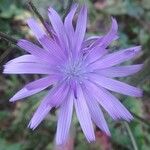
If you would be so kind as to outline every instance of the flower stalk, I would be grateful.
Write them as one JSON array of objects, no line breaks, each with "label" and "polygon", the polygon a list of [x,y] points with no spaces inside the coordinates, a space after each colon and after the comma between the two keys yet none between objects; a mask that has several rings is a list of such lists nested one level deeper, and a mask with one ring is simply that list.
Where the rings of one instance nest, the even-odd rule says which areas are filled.
[{"label": "flower stalk", "polygon": [[134,150],[138,150],[138,147],[135,139],[132,132],[130,127],[128,123],[126,122],[124,122],[124,124],[126,128],[132,143],[133,147]]},{"label": "flower stalk", "polygon": [[[31,9],[36,15],[39,19],[47,31],[49,31],[48,27],[47,26],[48,24],[47,23],[37,9],[33,3],[32,0],[28,0],[30,1],[28,3]],[[50,37],[51,35],[51,33],[49,32]]]},{"label": "flower stalk", "polygon": [[11,43],[16,45],[17,41],[15,38],[13,38],[10,36],[2,32],[0,32],[0,36],[1,38],[6,40]]}]

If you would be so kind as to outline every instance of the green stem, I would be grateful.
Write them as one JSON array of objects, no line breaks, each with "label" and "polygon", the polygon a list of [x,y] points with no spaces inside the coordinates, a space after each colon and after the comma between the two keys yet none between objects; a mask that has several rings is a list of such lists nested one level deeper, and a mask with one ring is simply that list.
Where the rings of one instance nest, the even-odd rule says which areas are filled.
[{"label": "green stem", "polygon": [[7,49],[0,57],[0,65],[2,62],[8,55],[11,51],[11,49]]},{"label": "green stem", "polygon": [[16,45],[17,44],[17,40],[6,34],[2,32],[0,32],[0,36],[1,38],[6,40],[11,43]]},{"label": "green stem", "polygon": [[32,10],[37,16],[40,20],[43,25],[45,26],[45,22],[43,18],[40,13],[39,13],[37,9],[32,2],[32,0],[28,0],[30,1],[28,3]]},{"label": "green stem", "polygon": [[[32,10],[36,15],[39,19],[47,31],[49,31],[48,26],[47,28],[47,24],[42,16],[38,11],[34,4],[33,5],[32,0],[28,0],[30,1],[28,3]],[[49,32],[50,37],[51,35],[51,33]]]},{"label": "green stem", "polygon": [[68,0],[68,2],[66,10],[63,17],[63,22],[65,19],[65,18],[70,10],[70,9],[72,5],[74,0]]},{"label": "green stem", "polygon": [[124,124],[126,128],[132,143],[134,150],[138,150],[138,147],[135,139],[132,132],[130,127],[128,123],[126,122],[124,122]]}]

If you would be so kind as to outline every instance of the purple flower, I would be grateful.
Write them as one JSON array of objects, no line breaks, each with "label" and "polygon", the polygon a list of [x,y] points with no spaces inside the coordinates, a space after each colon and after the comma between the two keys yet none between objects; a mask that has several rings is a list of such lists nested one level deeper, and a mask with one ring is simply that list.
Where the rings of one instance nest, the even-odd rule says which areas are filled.
[{"label": "purple flower", "polygon": [[[47,115],[52,108],[59,108],[58,120],[56,138],[56,143],[61,144],[65,143],[68,136],[70,126],[73,112],[73,107],[75,107],[76,114],[82,129],[88,141],[90,142],[95,140],[93,125],[93,122],[95,124],[108,135],[110,135],[109,129],[99,105],[103,107],[113,119],[123,119],[129,121],[133,118],[129,111],[124,107],[116,97],[111,94],[111,91],[130,96],[137,97],[142,96],[142,92],[140,89],[119,81],[112,78],[119,77],[124,77],[136,73],[142,68],[142,64],[124,66],[121,64],[135,57],[140,53],[141,47],[139,46],[124,49],[109,54],[108,47],[110,43],[118,38],[117,32],[118,28],[116,20],[112,17],[112,24],[109,32],[105,35],[85,39],[86,26],[87,22],[87,8],[83,5],[79,12],[75,29],[73,26],[72,22],[78,6],[74,4],[63,22],[55,10],[51,8],[48,9],[48,15],[52,26],[46,26],[50,29],[47,31],[43,30],[33,18],[28,20],[28,25],[35,35],[40,45],[39,46],[28,41],[22,39],[18,41],[17,45],[29,53],[8,62],[5,66],[4,73],[9,74],[39,74],[46,75],[41,78],[28,84],[13,96],[10,100],[12,102],[19,100],[37,93],[45,89],[51,85],[53,85],[53,87],[42,101],[40,105],[34,114],[29,124],[30,128],[35,129]],[[52,34],[48,34],[50,30]]]}]

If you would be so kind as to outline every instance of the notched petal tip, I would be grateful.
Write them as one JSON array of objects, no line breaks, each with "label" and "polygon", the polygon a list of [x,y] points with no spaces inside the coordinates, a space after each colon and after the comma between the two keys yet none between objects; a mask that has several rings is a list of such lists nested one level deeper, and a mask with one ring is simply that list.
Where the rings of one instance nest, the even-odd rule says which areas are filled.
[{"label": "notched petal tip", "polygon": [[20,98],[17,92],[9,101],[10,102],[15,102],[22,99],[24,98]]},{"label": "notched petal tip", "polygon": [[138,54],[141,50],[141,46],[134,46],[136,47],[132,47],[126,50],[125,53],[126,54],[128,55],[134,53],[132,54],[137,53]]},{"label": "notched petal tip", "polygon": [[8,101],[14,103],[16,101],[13,97]]},{"label": "notched petal tip", "polygon": [[27,127],[32,130],[35,130],[36,126],[31,122],[33,121],[30,121]]},{"label": "notched petal tip", "polygon": [[47,10],[48,10],[49,15],[52,15],[53,11],[54,13],[55,11],[50,5]]},{"label": "notched petal tip", "polygon": [[111,17],[112,23],[112,29],[116,31],[118,30],[118,25],[117,20],[113,17]]}]

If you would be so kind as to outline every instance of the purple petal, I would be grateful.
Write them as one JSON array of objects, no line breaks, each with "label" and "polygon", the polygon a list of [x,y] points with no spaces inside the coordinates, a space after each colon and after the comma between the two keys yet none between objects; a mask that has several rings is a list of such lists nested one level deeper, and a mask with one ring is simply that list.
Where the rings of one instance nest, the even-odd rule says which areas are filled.
[{"label": "purple petal", "polygon": [[62,21],[59,15],[54,9],[50,7],[48,10],[48,14],[49,18],[54,30],[56,33],[62,48],[64,48],[62,49],[66,51],[65,52],[67,52],[66,49],[67,51],[68,46],[68,42],[64,26]]},{"label": "purple petal", "polygon": [[42,28],[40,26],[35,19],[31,18],[27,20],[27,23],[29,27],[30,27],[34,34],[37,38],[38,39],[39,39],[45,35],[46,35],[46,34]]},{"label": "purple petal", "polygon": [[93,45],[93,43],[98,39],[103,37],[101,36],[92,36],[83,41],[82,45],[82,49],[84,49],[92,45]]},{"label": "purple petal", "polygon": [[32,90],[39,89],[37,88],[44,87],[48,87],[48,86],[58,82],[59,78],[57,75],[51,75],[47,76],[43,78],[37,80],[28,84],[25,86],[27,90],[30,90],[28,91]]},{"label": "purple petal", "polygon": [[84,95],[86,99],[87,104],[91,115],[92,119],[97,126],[108,135],[110,136],[110,132],[105,119],[103,113],[100,108],[97,102],[94,97],[90,94],[90,91],[86,90],[86,84],[85,87],[83,91],[84,91]]},{"label": "purple petal", "polygon": [[131,96],[136,97],[141,97],[142,95],[142,90],[138,88],[132,86],[122,82],[112,79],[102,76],[94,74],[91,74],[89,79],[99,85],[109,90],[122,94]]},{"label": "purple petal", "polygon": [[142,69],[143,65],[144,64],[139,64],[137,65],[123,66],[118,66],[104,69],[96,70],[94,72],[100,75],[108,77],[125,77],[136,73]]},{"label": "purple petal", "polygon": [[68,38],[68,39],[70,43],[71,49],[72,47],[72,45],[74,41],[73,42],[75,31],[74,33],[74,28],[72,22],[73,24],[73,18],[77,9],[78,5],[77,4],[73,4],[75,5],[72,5],[70,12],[68,14],[65,19],[64,24]]},{"label": "purple petal", "polygon": [[52,108],[51,106],[46,104],[45,102],[45,98],[41,103],[40,105],[34,114],[28,125],[28,127],[34,130],[43,120],[45,118]]},{"label": "purple petal", "polygon": [[88,82],[86,82],[87,87],[90,93],[91,88],[93,92],[92,95],[93,93],[93,97],[97,98],[96,99],[109,114],[113,119],[124,119],[128,121],[132,120],[133,118],[129,111],[123,106],[119,100],[106,90],[100,87],[98,87],[92,83]]},{"label": "purple petal", "polygon": [[107,50],[98,46],[95,47],[89,51],[90,52],[86,55],[88,56],[84,56],[87,58],[85,59],[89,65],[91,63],[95,61],[96,61],[102,57],[103,56],[107,54]]},{"label": "purple petal", "polygon": [[83,42],[86,30],[87,18],[87,7],[85,6],[83,6],[80,11],[79,15],[78,16],[76,28],[75,33],[74,49],[76,53],[77,55],[79,51],[80,51],[82,43]]},{"label": "purple petal", "polygon": [[10,61],[6,63],[6,65],[10,64],[21,63],[35,63],[39,62],[39,58],[36,57],[32,55],[27,54],[29,55],[24,55],[11,60]]},{"label": "purple petal", "polygon": [[82,91],[80,87],[78,87],[77,94],[78,95],[76,100],[75,98],[74,100],[75,108],[78,119],[82,129],[86,137],[89,142],[94,141],[95,141],[95,137],[92,123],[91,118],[91,117],[88,106],[87,107],[86,101],[83,95]]},{"label": "purple petal", "polygon": [[67,142],[65,141],[67,140],[71,123],[73,108],[73,96],[68,96],[71,94],[69,94],[66,99],[65,99],[63,103],[60,107],[59,113],[58,116],[57,130],[56,135],[56,141],[57,145],[61,145]]},{"label": "purple petal", "polygon": [[[32,43],[26,40],[21,39],[21,40],[18,41],[17,45],[26,51],[33,55],[38,57],[39,59],[43,61],[48,62],[51,64],[55,63],[54,62],[52,58],[53,58],[47,51]],[[50,58],[52,59],[49,59]]]},{"label": "purple petal", "polygon": [[[64,83],[61,83],[63,84],[57,87],[53,90],[52,94],[51,94],[52,93],[48,94],[47,98],[48,96],[48,104],[49,104],[54,107],[58,107],[63,103],[61,102],[65,102],[64,101],[67,97],[69,91],[69,87]],[[51,97],[49,96],[51,95]]]},{"label": "purple petal", "polygon": [[96,69],[108,68],[109,67],[122,63],[131,59],[138,55],[141,49],[141,46],[137,46],[135,47],[134,47],[118,51],[111,54],[106,55],[106,56],[92,64],[91,63],[91,68]]},{"label": "purple petal", "polygon": [[100,38],[95,42],[93,46],[98,45],[104,48],[107,48],[105,47],[109,46],[110,43],[118,38],[117,34],[118,28],[118,26],[116,21],[113,17],[112,19],[112,24],[110,29],[108,33],[101,38]]},{"label": "purple petal", "polygon": [[42,78],[35,81],[31,82],[28,84],[22,89],[15,94],[10,100],[12,102],[22,99],[37,93],[45,89],[56,82],[56,81],[55,77],[48,76],[43,78]]},{"label": "purple petal", "polygon": [[41,38],[40,39],[41,43],[44,49],[48,51],[50,53],[51,57],[51,58],[55,57],[55,60],[58,61],[59,59],[59,61],[65,58],[65,56],[62,50],[59,46],[55,41],[51,39],[46,36],[45,36]]},{"label": "purple petal", "polygon": [[38,126],[48,113],[51,109],[52,107],[56,107],[60,106],[65,99],[68,94],[68,90],[65,84],[58,84],[52,89],[51,89],[47,95],[42,101],[36,112],[34,114],[28,126],[33,129],[34,129]]},{"label": "purple petal", "polygon": [[8,74],[51,74],[52,72],[52,68],[49,66],[43,63],[44,64],[40,63],[42,64],[38,63],[10,63],[4,66],[4,69],[3,73]]}]

